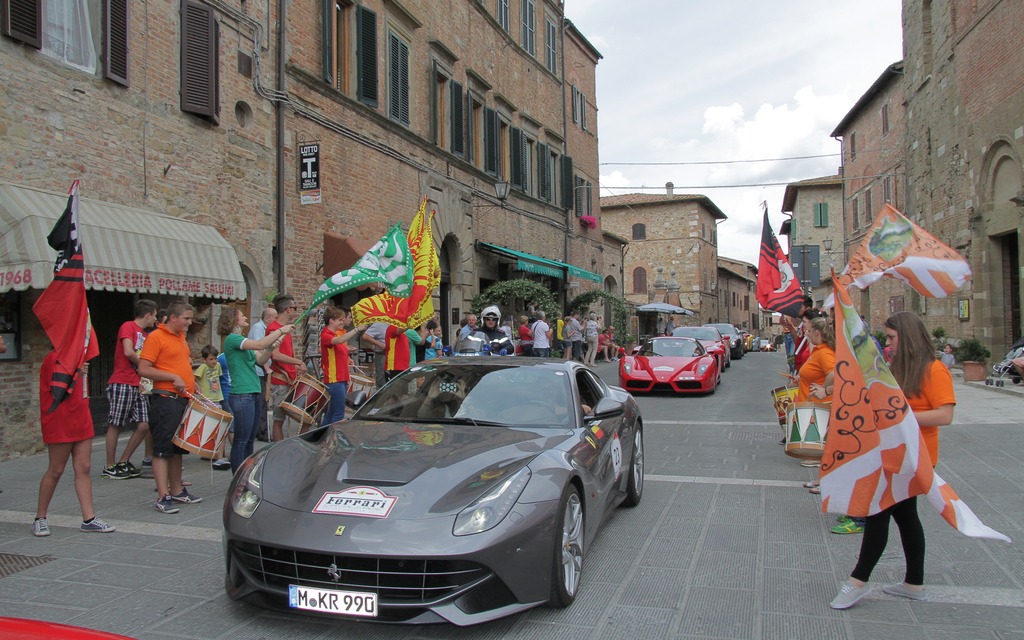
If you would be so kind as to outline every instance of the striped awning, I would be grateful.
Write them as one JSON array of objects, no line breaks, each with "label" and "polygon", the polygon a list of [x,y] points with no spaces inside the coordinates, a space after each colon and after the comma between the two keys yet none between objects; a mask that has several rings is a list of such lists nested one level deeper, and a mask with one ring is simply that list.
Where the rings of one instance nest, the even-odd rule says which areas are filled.
[{"label": "striped awning", "polygon": [[603,278],[598,274],[586,270],[563,262],[547,259],[524,252],[515,250],[485,242],[479,240],[480,247],[495,253],[506,255],[517,259],[517,270],[546,275],[564,280],[567,276],[591,280],[595,282],[603,282]]},{"label": "striped awning", "polygon": [[[87,289],[141,293],[153,293],[234,300],[247,298],[246,286],[235,250],[215,228],[141,209],[84,198],[79,199],[79,219],[85,263],[85,281]],[[67,194],[0,182],[0,292],[46,287],[51,281],[56,252],[47,245],[47,236],[67,205]]]}]

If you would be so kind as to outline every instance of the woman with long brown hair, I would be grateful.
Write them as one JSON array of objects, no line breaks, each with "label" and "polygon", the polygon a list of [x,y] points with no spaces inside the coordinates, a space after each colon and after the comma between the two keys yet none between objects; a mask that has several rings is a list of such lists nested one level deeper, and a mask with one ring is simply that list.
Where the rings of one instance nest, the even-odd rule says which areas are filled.
[{"label": "woman with long brown hair", "polygon": [[[911,312],[898,312],[887,319],[884,326],[887,347],[891,347],[893,356],[889,369],[903,391],[918,423],[933,467],[937,462],[939,451],[939,427],[951,424],[956,401],[950,372],[935,356],[931,339],[922,321]],[[847,609],[871,593],[867,581],[886,547],[890,517],[897,523],[906,561],[906,576],[903,582],[884,586],[883,591],[891,595],[916,600],[926,599],[923,581],[925,546],[925,535],[917,512],[916,497],[909,497],[874,515],[867,517],[858,561],[850,577],[830,604],[834,609]]]}]

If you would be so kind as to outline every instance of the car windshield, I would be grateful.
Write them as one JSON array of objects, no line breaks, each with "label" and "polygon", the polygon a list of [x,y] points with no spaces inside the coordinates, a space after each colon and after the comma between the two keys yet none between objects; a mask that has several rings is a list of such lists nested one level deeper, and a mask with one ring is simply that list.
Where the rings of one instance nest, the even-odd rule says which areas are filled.
[{"label": "car windshield", "polygon": [[686,357],[692,357],[698,355],[702,355],[702,350],[695,341],[686,339],[664,339],[650,341],[644,345],[640,355],[647,356]]},{"label": "car windshield", "polygon": [[713,327],[719,331],[723,335],[734,336],[738,336],[738,332],[736,328],[731,325],[725,324],[714,324],[709,326]]},{"label": "car windshield", "polygon": [[717,329],[709,327],[678,327],[673,330],[672,337],[689,337],[701,340],[713,340],[717,341],[721,340],[721,335]]},{"label": "car windshield", "polygon": [[558,369],[530,366],[501,366],[435,365],[424,363],[412,368],[390,382],[370,398],[354,417],[355,419],[442,423],[471,423],[483,426],[505,425],[510,426],[542,426],[563,427],[569,424],[570,415],[576,415],[570,400],[573,396],[566,372]]}]

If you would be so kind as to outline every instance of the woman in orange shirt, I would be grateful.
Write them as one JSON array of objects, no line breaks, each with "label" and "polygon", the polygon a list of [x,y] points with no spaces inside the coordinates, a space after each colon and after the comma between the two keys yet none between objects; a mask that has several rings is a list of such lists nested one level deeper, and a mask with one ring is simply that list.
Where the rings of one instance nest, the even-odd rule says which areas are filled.
[{"label": "woman in orange shirt", "polygon": [[831,323],[824,316],[814,318],[804,318],[802,330],[812,346],[810,355],[798,370],[798,389],[795,401],[800,402],[818,401],[827,402],[831,399],[832,383],[832,376],[835,365],[835,338]]},{"label": "woman in orange shirt", "polygon": [[[890,370],[903,391],[918,423],[933,466],[937,463],[939,450],[938,428],[952,423],[955,401],[952,378],[947,368],[935,357],[932,341],[922,321],[911,312],[898,312],[885,321],[886,346],[892,348],[893,356]],[[914,600],[925,600],[923,581],[925,535],[916,509],[916,497],[910,497],[877,514],[867,517],[858,561],[851,575],[831,604],[832,609],[845,609],[851,607],[871,592],[867,583],[871,573],[886,548],[890,516],[899,528],[906,563],[905,582],[883,586],[883,592]]]}]

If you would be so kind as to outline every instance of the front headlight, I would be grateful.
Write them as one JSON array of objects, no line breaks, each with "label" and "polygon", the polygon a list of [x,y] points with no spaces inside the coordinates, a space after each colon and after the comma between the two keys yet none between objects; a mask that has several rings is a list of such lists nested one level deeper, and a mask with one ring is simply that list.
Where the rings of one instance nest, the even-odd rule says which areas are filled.
[{"label": "front headlight", "polygon": [[247,519],[251,517],[261,502],[261,487],[263,464],[269,449],[264,448],[245,461],[238,475],[238,479],[231,496],[231,508],[239,516]]},{"label": "front headlight", "polygon": [[457,515],[453,529],[453,534],[458,536],[475,534],[486,531],[498,525],[511,510],[529,481],[531,473],[528,467],[524,467],[497,485],[471,505]]},{"label": "front headlight", "polygon": [[632,366],[629,362],[624,362],[623,365],[623,369],[626,374],[630,374],[631,372]]},{"label": "front headlight", "polygon": [[703,376],[709,367],[711,363],[703,363],[698,365],[696,372],[697,377]]}]

